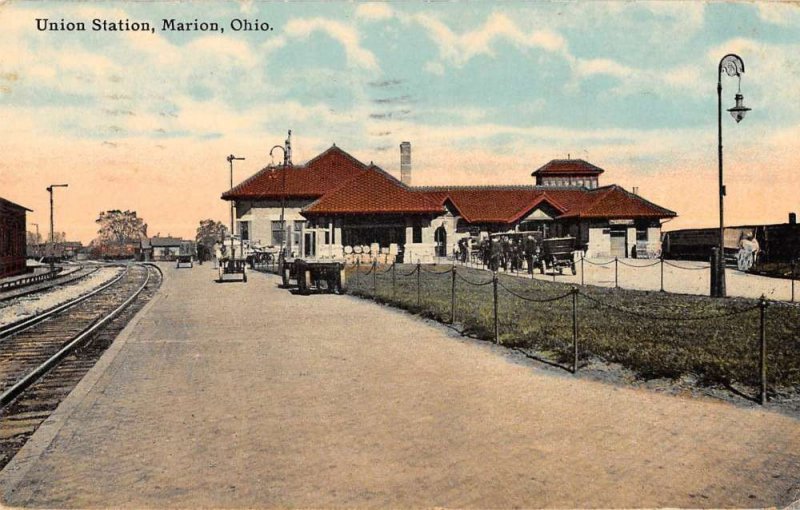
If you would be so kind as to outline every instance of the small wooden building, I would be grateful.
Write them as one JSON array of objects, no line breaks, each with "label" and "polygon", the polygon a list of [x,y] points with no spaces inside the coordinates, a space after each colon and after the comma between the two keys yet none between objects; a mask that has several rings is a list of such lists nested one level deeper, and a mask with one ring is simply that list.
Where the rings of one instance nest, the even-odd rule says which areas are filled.
[{"label": "small wooden building", "polygon": [[19,274],[26,272],[26,213],[31,210],[0,197],[0,278]]},{"label": "small wooden building", "polygon": [[149,239],[150,256],[153,261],[175,261],[179,255],[190,255],[195,256],[196,252],[195,244],[193,241],[169,236],[164,237],[154,236]]}]

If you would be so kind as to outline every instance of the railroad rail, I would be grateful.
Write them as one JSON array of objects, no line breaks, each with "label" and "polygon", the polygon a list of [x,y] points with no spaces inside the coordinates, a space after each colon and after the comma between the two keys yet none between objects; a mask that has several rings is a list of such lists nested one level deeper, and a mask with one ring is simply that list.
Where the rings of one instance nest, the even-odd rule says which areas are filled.
[{"label": "railroad rail", "polygon": [[108,288],[116,283],[127,275],[128,267],[124,272],[107,283],[88,293],[41,312],[34,316],[22,319],[12,323],[0,326],[0,342],[12,335],[22,331],[57,314],[74,306],[90,298],[94,295]]},{"label": "railroad rail", "polygon": [[113,286],[108,286],[74,306],[18,332],[0,344],[0,431],[0,469],[10,460],[39,426],[82,379],[129,321],[147,301],[153,297],[159,288],[163,275],[157,265],[141,264],[129,268]]},{"label": "railroad rail", "polygon": [[138,265],[129,267],[118,277],[87,294],[34,317],[19,322],[3,329],[0,350],[0,408],[5,406],[82,343],[110,322],[138,297],[151,281],[153,271],[147,266]]},{"label": "railroad rail", "polygon": [[70,284],[87,277],[93,274],[103,267],[98,265],[93,267],[85,266],[79,266],[77,270],[66,273],[63,273],[56,277],[40,282],[31,284],[0,292],[0,303],[27,296],[36,293],[45,291],[53,288]]}]

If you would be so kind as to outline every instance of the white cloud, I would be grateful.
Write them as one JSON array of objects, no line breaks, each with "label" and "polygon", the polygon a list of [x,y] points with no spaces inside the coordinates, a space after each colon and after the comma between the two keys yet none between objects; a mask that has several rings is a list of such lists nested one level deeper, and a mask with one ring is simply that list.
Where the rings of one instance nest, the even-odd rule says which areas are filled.
[{"label": "white cloud", "polygon": [[285,34],[289,37],[300,38],[306,38],[314,32],[322,32],[338,42],[344,47],[347,57],[348,63],[352,66],[374,71],[380,69],[374,54],[360,45],[360,37],[358,31],[353,27],[337,21],[323,18],[312,18],[310,19],[293,19],[288,22],[284,29]]},{"label": "white cloud", "polygon": [[607,58],[586,59],[572,58],[572,64],[574,75],[574,81],[567,85],[572,89],[577,89],[579,82],[586,78],[594,76],[608,76],[619,80],[619,84],[611,89],[612,93],[624,95],[647,90],[651,92],[668,94],[674,90],[693,91],[702,77],[701,70],[695,65],[687,65],[666,69],[645,69],[628,66]]},{"label": "white cloud", "polygon": [[761,2],[756,4],[758,14],[760,19],[765,22],[772,24],[784,26],[796,26],[800,21],[800,4],[793,2]]},{"label": "white cloud", "polygon": [[371,21],[378,21],[388,19],[394,17],[394,11],[387,3],[363,3],[358,6],[355,12],[355,17]]},{"label": "white cloud", "polygon": [[521,29],[515,21],[505,14],[495,12],[488,17],[483,25],[476,29],[458,35],[444,23],[438,19],[428,14],[418,14],[410,18],[426,29],[438,48],[442,59],[460,67],[475,56],[481,55],[494,56],[494,43],[503,41],[507,42],[521,49],[537,48],[551,53],[566,53],[567,47],[566,40],[558,33],[548,29],[527,31]]}]

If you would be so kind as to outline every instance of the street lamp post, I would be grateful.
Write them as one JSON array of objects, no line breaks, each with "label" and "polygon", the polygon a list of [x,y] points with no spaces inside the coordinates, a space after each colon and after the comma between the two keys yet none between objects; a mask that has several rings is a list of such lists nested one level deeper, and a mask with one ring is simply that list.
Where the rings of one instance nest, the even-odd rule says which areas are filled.
[{"label": "street lamp post", "polygon": [[739,88],[735,97],[736,105],[728,110],[738,124],[750,109],[742,105],[743,97],[740,88],[741,76],[745,71],[743,60],[738,55],[728,54],[721,58],[718,69],[718,84],[717,88],[718,98],[718,141],[719,215],[719,243],[712,282],[711,294],[715,297],[726,297],[724,241],[724,197],[726,193],[723,178],[722,114],[722,84],[721,80],[723,71],[730,77],[736,76],[739,80]]},{"label": "street lamp post", "polygon": [[[234,237],[234,200],[231,200],[230,217],[231,231],[230,229],[231,243],[231,258],[232,264],[235,257],[235,249],[233,235]],[[245,160],[245,157],[237,157],[232,154],[226,158],[229,163],[230,167],[230,189],[233,189],[233,161]],[[224,245],[224,238],[223,240],[223,247]]]},{"label": "street lamp post", "polygon": [[286,235],[285,222],[285,209],[286,187],[287,152],[285,147],[280,145],[274,145],[269,154],[272,158],[274,149],[280,149],[283,153],[284,158],[282,168],[282,182],[281,205],[280,221],[281,229],[281,243],[279,255],[281,261],[285,258],[285,239]]},{"label": "street lamp post", "polygon": [[49,193],[50,203],[50,258],[49,263],[51,273],[54,269],[54,218],[53,195],[53,189],[57,187],[68,187],[68,184],[52,184],[46,188]]}]

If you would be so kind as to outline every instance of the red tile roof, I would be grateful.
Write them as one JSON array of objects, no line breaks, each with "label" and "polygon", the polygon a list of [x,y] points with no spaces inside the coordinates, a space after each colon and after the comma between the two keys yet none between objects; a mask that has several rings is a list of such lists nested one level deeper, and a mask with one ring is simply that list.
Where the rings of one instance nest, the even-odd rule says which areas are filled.
[{"label": "red tile roof", "polygon": [[351,179],[308,206],[303,211],[303,215],[340,214],[358,215],[369,214],[436,214],[444,212],[442,204],[423,193],[416,192],[373,164],[364,172]]},{"label": "red tile roof", "polygon": [[612,185],[588,191],[587,202],[565,213],[561,218],[577,217],[582,218],[615,218],[624,219],[647,218],[661,218],[678,216],[675,212],[657,205],[616,185]]},{"label": "red tile roof", "polygon": [[604,172],[604,170],[596,166],[581,159],[574,159],[558,160],[552,160],[532,173],[533,176],[557,175],[555,176],[574,175],[579,176],[598,175]]},{"label": "red tile roof", "polygon": [[468,223],[493,223],[512,224],[520,220],[542,203],[547,203],[560,213],[556,218],[613,218],[622,219],[675,217],[676,213],[656,205],[615,185],[595,189],[538,187],[534,186],[425,188],[418,189],[443,205],[448,199]]},{"label": "red tile roof", "polygon": [[510,187],[463,187],[425,191],[424,187],[422,192],[442,204],[449,200],[463,218],[470,223],[513,223],[517,221],[539,204],[546,202],[562,214],[567,210],[560,202],[548,193],[533,187]]},{"label": "red tile roof", "polygon": [[[268,166],[222,195],[223,200],[248,200],[289,198],[317,198],[365,171],[365,165],[335,145],[303,165],[291,166],[285,169],[281,166]],[[284,171],[285,173],[285,189],[284,186]]]},{"label": "red tile roof", "polygon": [[[249,200],[287,198],[313,198],[318,199],[304,209],[303,214],[435,214],[443,212],[449,203],[468,223],[490,223],[515,224],[543,202],[559,212],[558,218],[612,218],[625,219],[674,217],[676,213],[654,204],[615,185],[595,189],[524,186],[478,186],[410,188],[376,166],[368,167],[335,145],[303,165],[290,167],[267,167],[222,195],[225,200]],[[582,160],[553,160],[535,172],[533,175],[575,173],[600,174],[603,170]],[[286,179],[285,195],[283,185],[284,171]]]}]

